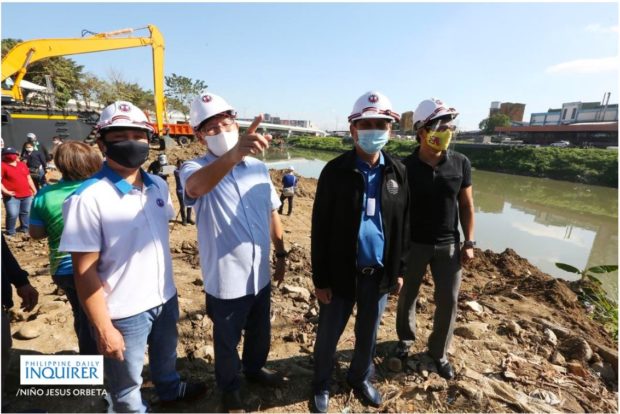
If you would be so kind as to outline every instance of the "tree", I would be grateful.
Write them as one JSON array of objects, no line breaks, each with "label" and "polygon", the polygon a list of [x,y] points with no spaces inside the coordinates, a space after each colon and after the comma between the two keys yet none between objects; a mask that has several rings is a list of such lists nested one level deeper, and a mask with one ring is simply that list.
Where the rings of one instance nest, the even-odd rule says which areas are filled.
[{"label": "tree", "polygon": [[485,119],[479,123],[479,127],[482,132],[489,135],[494,134],[496,127],[501,127],[510,126],[511,122],[510,117],[504,114],[497,113]]},{"label": "tree", "polygon": [[196,80],[180,75],[174,73],[170,76],[165,76],[165,95],[170,108],[178,110],[187,118],[189,114],[189,110],[192,99],[208,87],[204,81],[200,80]]}]

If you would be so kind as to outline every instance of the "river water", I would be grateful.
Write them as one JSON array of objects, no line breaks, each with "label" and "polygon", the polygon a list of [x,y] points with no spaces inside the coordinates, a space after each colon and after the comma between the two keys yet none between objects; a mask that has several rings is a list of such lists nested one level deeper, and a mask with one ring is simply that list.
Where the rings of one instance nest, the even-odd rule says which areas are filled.
[{"label": "river water", "polygon": [[[475,235],[479,248],[500,252],[509,247],[546,273],[572,281],[580,276],[558,269],[553,263],[563,262],[581,269],[595,265],[618,265],[618,189],[580,184],[575,183],[473,170],[473,182],[475,209]],[[294,166],[297,174],[306,177],[317,178],[326,162],[335,157],[335,153],[305,150],[269,151],[263,158],[270,168],[279,169]],[[618,273],[614,272],[601,277],[604,286],[611,298],[618,298]]]}]

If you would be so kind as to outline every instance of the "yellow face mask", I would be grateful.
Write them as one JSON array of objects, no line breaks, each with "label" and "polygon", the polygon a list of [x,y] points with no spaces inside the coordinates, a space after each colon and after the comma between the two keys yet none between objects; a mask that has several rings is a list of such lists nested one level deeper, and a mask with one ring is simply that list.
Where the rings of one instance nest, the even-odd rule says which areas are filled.
[{"label": "yellow face mask", "polygon": [[447,150],[452,138],[452,130],[446,130],[444,131],[428,131],[426,138],[426,143],[433,149],[437,151],[442,151]]}]

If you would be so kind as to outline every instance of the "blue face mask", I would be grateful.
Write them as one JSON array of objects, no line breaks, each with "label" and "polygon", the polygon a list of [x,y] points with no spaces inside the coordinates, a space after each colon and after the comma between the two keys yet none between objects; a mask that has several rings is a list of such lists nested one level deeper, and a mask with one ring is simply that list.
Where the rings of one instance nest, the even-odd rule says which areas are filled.
[{"label": "blue face mask", "polygon": [[389,130],[358,130],[358,143],[362,150],[368,154],[374,154],[378,152],[387,144],[389,137]]}]

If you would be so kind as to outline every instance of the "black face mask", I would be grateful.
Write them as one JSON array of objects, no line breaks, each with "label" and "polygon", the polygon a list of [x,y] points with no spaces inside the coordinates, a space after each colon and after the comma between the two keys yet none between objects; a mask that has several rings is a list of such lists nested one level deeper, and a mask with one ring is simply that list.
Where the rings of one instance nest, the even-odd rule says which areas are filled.
[{"label": "black face mask", "polygon": [[126,141],[109,142],[105,142],[106,152],[106,157],[127,168],[138,168],[147,160],[149,151],[149,144],[145,142],[141,142],[133,140],[124,140]]}]

